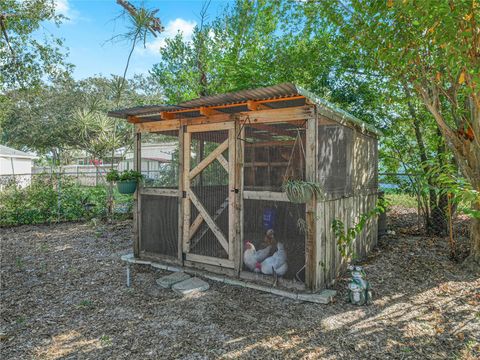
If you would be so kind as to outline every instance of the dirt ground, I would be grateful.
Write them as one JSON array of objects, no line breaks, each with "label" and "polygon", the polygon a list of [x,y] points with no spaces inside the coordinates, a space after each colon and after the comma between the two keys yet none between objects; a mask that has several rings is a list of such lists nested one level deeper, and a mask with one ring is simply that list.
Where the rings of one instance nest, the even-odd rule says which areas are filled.
[{"label": "dirt ground", "polygon": [[110,226],[75,223],[46,226],[26,226],[0,230],[1,252],[1,282],[0,359],[117,359],[174,358],[189,359],[232,358],[293,359],[477,359],[480,355],[480,275],[466,272],[459,264],[449,260],[447,241],[399,233],[383,238],[379,246],[364,263],[368,278],[374,290],[374,303],[360,308],[346,303],[346,278],[340,280],[336,286],[338,293],[334,304],[322,305],[298,302],[251,290],[210,282],[211,288],[205,293],[183,298],[168,290],[160,290],[154,282],[162,273],[143,266],[135,266],[133,288],[125,287],[125,270],[119,256],[131,252],[131,222],[122,222]]}]

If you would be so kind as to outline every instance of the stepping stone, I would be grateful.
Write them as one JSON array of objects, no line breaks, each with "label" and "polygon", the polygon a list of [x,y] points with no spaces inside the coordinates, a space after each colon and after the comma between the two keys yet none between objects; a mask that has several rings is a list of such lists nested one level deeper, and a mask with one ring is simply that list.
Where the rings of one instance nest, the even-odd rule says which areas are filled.
[{"label": "stepping stone", "polygon": [[200,279],[195,277],[196,278],[191,278],[177,283],[172,286],[172,290],[173,290],[178,293],[183,295],[187,295],[192,293],[205,291],[209,288],[209,284],[206,282]]},{"label": "stepping stone", "polygon": [[160,287],[165,288],[171,288],[174,284],[190,279],[190,275],[189,275],[184,272],[175,272],[160,278],[156,280],[156,282]]}]

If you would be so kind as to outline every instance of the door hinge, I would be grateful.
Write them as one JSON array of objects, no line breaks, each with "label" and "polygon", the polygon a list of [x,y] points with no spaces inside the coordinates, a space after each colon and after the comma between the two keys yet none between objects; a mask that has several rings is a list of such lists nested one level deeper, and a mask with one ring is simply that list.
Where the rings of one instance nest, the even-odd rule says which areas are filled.
[{"label": "door hinge", "polygon": [[186,198],[187,196],[187,195],[186,191],[182,191],[182,198]]},{"label": "door hinge", "polygon": [[186,259],[186,255],[188,255],[184,252],[182,252],[182,260],[185,261]]}]

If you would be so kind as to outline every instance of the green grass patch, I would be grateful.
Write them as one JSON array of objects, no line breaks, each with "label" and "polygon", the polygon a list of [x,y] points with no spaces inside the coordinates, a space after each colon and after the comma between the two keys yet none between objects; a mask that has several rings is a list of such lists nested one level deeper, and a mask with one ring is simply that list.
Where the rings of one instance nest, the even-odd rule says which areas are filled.
[{"label": "green grass patch", "polygon": [[385,197],[388,202],[390,206],[399,206],[407,208],[415,208],[415,210],[418,206],[417,198],[411,195],[407,194],[396,194],[392,193],[388,194],[388,192],[385,196]]}]

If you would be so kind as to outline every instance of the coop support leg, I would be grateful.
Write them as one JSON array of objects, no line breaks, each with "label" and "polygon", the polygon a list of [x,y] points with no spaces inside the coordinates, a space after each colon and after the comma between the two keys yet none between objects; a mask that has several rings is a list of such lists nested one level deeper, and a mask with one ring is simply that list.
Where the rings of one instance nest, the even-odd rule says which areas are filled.
[{"label": "coop support leg", "polygon": [[130,287],[131,285],[131,280],[130,267],[130,263],[127,263],[126,268],[126,283],[127,287]]}]

